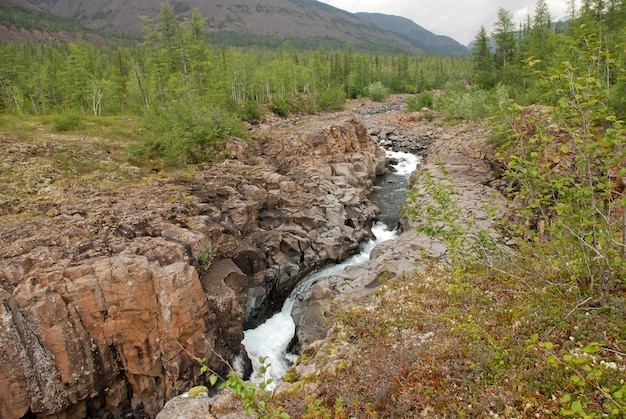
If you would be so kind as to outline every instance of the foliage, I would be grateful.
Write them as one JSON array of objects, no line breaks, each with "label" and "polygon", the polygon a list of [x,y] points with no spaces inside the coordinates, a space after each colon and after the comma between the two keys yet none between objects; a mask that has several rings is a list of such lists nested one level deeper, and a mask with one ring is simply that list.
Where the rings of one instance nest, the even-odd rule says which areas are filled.
[{"label": "foliage", "polygon": [[143,171],[126,163],[126,150],[136,144],[141,133],[142,123],[135,118],[101,117],[68,114],[69,122],[65,120],[66,116],[60,115],[21,117],[10,115],[0,115],[0,136],[5,146],[0,151],[0,159],[3,163],[0,179],[0,214],[27,214],[33,208],[41,208],[31,203],[41,200],[42,194],[48,196],[55,191],[72,189],[81,184],[96,184],[105,189],[118,190],[136,182],[143,175]]},{"label": "foliage", "polygon": [[466,120],[477,121],[482,120],[491,114],[492,110],[495,106],[492,92],[475,88],[470,89],[456,90],[450,90],[436,100],[436,108],[448,121],[457,121]]},{"label": "foliage", "polygon": [[210,241],[205,248],[205,250],[198,255],[197,260],[200,269],[205,270],[209,268],[214,260],[218,253],[218,248]]},{"label": "foliage", "polygon": [[219,160],[225,139],[234,136],[244,136],[244,130],[237,116],[222,108],[190,108],[181,104],[176,104],[166,109],[154,108],[145,116],[149,124],[146,128],[152,133],[149,137],[133,149],[134,158],[138,160],[145,158],[156,164],[171,168],[211,161]]},{"label": "foliage", "polygon": [[[382,86],[382,80],[389,80],[395,93],[409,92],[442,87],[448,81],[469,77],[471,69],[466,58],[435,56],[415,56],[397,53],[383,55],[356,51],[348,44],[341,51],[336,44],[328,51],[321,47],[317,50],[294,49],[294,44],[271,45],[271,49],[212,48],[206,30],[206,18],[191,9],[182,20],[176,19],[176,7],[164,4],[158,17],[153,20],[145,18],[144,43],[131,45],[116,44],[92,45],[85,41],[49,44],[0,43],[0,113],[21,116],[37,115],[48,116],[59,131],[76,129],[75,123],[89,115],[101,117],[117,115],[144,118],[146,129],[140,143],[128,152],[130,163],[156,168],[173,168],[219,158],[222,142],[230,136],[243,134],[236,120],[254,121],[263,117],[265,107],[281,117],[293,112],[312,113],[342,108],[346,97],[356,98],[369,95],[369,86],[379,101],[389,93]],[[25,15],[13,7],[1,12],[4,19],[23,20]]]},{"label": "foliage", "polygon": [[270,105],[272,112],[278,116],[284,117],[289,114],[289,104],[285,99],[280,96],[277,96],[271,100]]},{"label": "foliage", "polygon": [[481,28],[475,39],[475,43],[472,51],[474,70],[473,81],[476,86],[482,89],[489,89],[493,87],[495,83],[494,70],[494,58],[491,51],[490,42],[484,27],[481,26]]},{"label": "foliage", "polygon": [[563,393],[559,399],[561,405],[560,412],[561,416],[573,416],[583,418],[608,417],[620,417],[626,414],[626,385],[623,379],[619,380],[619,374],[615,374],[619,369],[617,363],[607,361],[598,357],[599,353],[604,349],[602,344],[597,342],[591,342],[583,347],[567,351],[560,350],[550,341],[538,342],[538,334],[534,334],[529,340],[527,350],[536,350],[545,356],[545,362],[561,376],[570,378],[564,386]]},{"label": "foliage", "polygon": [[346,95],[343,89],[339,88],[330,88],[322,92],[319,102],[319,111],[327,111],[338,110],[342,109],[346,99]]},{"label": "foliage", "polygon": [[[477,214],[470,215],[460,208],[456,200],[456,193],[445,165],[440,160],[437,164],[437,175],[433,175],[431,171],[419,171],[416,176],[417,181],[416,186],[409,190],[407,200],[404,209],[404,214],[411,218],[417,225],[417,231],[442,241],[447,245],[448,259],[454,266],[465,267],[479,262],[493,267],[493,260],[499,252],[497,239],[488,231],[479,227],[472,217]],[[493,216],[495,209],[490,207],[487,196],[483,204],[485,216]]]},{"label": "foliage", "polygon": [[78,129],[81,125],[81,120],[82,118],[80,114],[76,112],[66,112],[61,114],[52,116],[48,118],[52,126],[53,131],[60,132],[70,131]]},{"label": "foliage", "polygon": [[[290,415],[285,412],[282,408],[271,404],[272,392],[266,389],[272,383],[272,379],[267,377],[268,370],[271,364],[266,364],[267,358],[263,357],[259,357],[260,368],[256,378],[263,379],[258,385],[251,381],[244,380],[240,375],[233,371],[229,372],[226,380],[220,385],[220,389],[228,389],[232,390],[235,396],[241,399],[246,412],[249,415],[254,414],[257,419],[289,419]],[[209,381],[214,385],[218,380],[217,374],[210,374]]]},{"label": "foliage", "polygon": [[386,87],[385,88],[381,82],[376,82],[368,86],[368,96],[374,101],[381,102],[385,100],[389,96],[389,92]]},{"label": "foliage", "polygon": [[553,113],[548,109],[532,121],[533,131],[520,129],[524,123],[518,119],[508,120],[515,135],[502,148],[508,167],[507,175],[519,185],[513,196],[525,204],[519,213],[521,217],[528,219],[535,228],[526,234],[532,241],[550,243],[557,258],[554,262],[567,278],[578,286],[583,295],[591,295],[604,300],[608,292],[623,285],[626,279],[625,241],[626,201],[620,182],[626,173],[626,132],[623,121],[619,120],[605,103],[606,95],[599,80],[598,63],[603,54],[601,46],[593,45],[593,49],[586,51],[588,66],[576,68],[566,61],[549,75],[537,70],[538,76],[545,78],[560,96],[558,107]]},{"label": "foliage", "polygon": [[199,394],[204,393],[208,395],[209,393],[209,389],[205,386],[193,386],[188,392],[189,396],[192,398],[197,398]]},{"label": "foliage", "polygon": [[242,120],[250,122],[261,119],[263,115],[263,113],[258,103],[251,101],[247,101],[243,107],[240,111],[241,118]]},{"label": "foliage", "polygon": [[[619,407],[603,394],[603,388],[616,401],[622,397],[623,377],[626,366],[624,353],[620,351],[626,341],[624,300],[616,297],[612,302],[615,308],[590,309],[577,305],[578,294],[545,283],[538,277],[517,270],[506,259],[499,268],[508,267],[517,277],[502,275],[487,266],[474,265],[462,270],[436,265],[426,265],[422,272],[407,274],[385,281],[373,298],[338,310],[328,341],[300,363],[315,363],[319,373],[314,397],[302,391],[303,382],[294,382],[292,393],[277,400],[294,417],[330,418],[337,417],[482,417],[519,418],[558,417],[578,399],[582,402],[586,413],[601,412],[617,419],[622,413],[611,413]],[[547,360],[550,353],[529,343],[539,330],[537,341],[552,341],[551,352],[557,360],[584,357],[584,351],[596,347],[592,342],[604,342],[591,360],[581,364],[571,363],[587,384],[572,381],[573,372],[559,362],[556,367]],[[589,365],[600,377],[598,382],[587,378],[584,365]],[[343,368],[334,368],[339,360]]]},{"label": "foliage", "polygon": [[434,109],[435,99],[433,93],[425,91],[416,96],[409,96],[406,100],[406,112],[414,112],[422,110],[423,108]]}]

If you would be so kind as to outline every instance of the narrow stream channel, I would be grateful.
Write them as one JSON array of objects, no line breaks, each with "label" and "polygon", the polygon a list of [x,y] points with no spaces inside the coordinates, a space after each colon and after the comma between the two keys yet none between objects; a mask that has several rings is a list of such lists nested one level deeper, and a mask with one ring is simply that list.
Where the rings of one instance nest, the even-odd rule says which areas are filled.
[{"label": "narrow stream channel", "polygon": [[392,163],[393,170],[381,177],[376,183],[376,189],[368,198],[382,209],[378,221],[371,230],[376,238],[361,244],[361,252],[347,259],[339,264],[328,266],[309,275],[298,284],[284,303],[282,310],[267,320],[256,328],[245,331],[243,343],[250,358],[253,366],[252,381],[262,381],[255,378],[259,369],[258,357],[267,357],[265,364],[271,364],[269,372],[273,381],[267,388],[272,389],[289,367],[295,361],[296,355],[287,353],[287,348],[295,333],[295,324],[291,316],[291,311],[296,298],[320,280],[327,277],[340,274],[347,266],[364,264],[368,261],[370,252],[377,244],[396,237],[395,227],[400,217],[399,207],[405,202],[408,188],[408,178],[420,161],[420,157],[408,153],[387,151],[387,157]]}]

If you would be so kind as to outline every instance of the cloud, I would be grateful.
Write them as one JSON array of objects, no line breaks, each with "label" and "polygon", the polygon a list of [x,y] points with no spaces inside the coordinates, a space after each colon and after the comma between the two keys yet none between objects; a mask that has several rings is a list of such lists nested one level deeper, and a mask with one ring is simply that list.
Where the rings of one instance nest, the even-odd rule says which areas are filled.
[{"label": "cloud", "polygon": [[[450,36],[463,44],[469,44],[475,37],[482,25],[490,33],[497,19],[497,12],[500,7],[511,12],[517,25],[526,20],[527,15],[534,16],[536,0],[476,0],[472,1],[462,0],[388,0],[384,1],[368,0],[325,0],[326,3],[350,12],[372,12],[402,16],[410,19],[419,25],[437,34]],[[547,0],[553,20],[566,18],[569,0]]]}]

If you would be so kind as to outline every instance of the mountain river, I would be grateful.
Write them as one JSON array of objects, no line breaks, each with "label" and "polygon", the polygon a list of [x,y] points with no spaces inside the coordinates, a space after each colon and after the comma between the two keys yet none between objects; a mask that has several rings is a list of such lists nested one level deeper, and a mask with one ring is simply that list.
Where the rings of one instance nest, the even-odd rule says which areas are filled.
[{"label": "mountain river", "polygon": [[368,198],[381,208],[381,214],[372,229],[375,238],[361,244],[361,252],[338,264],[328,266],[312,273],[306,277],[298,284],[284,303],[281,311],[277,313],[256,328],[245,331],[243,343],[252,362],[253,368],[251,379],[258,382],[265,381],[270,377],[256,378],[259,368],[258,357],[266,357],[265,365],[271,364],[267,371],[274,381],[266,387],[271,390],[298,356],[287,352],[287,348],[295,333],[295,324],[291,316],[291,311],[297,297],[323,278],[340,274],[346,266],[365,264],[369,259],[370,251],[379,243],[396,237],[396,226],[401,214],[399,208],[405,202],[408,189],[408,178],[419,163],[420,157],[412,154],[401,152],[386,151],[387,157],[392,163],[392,170],[377,180],[375,190]]}]

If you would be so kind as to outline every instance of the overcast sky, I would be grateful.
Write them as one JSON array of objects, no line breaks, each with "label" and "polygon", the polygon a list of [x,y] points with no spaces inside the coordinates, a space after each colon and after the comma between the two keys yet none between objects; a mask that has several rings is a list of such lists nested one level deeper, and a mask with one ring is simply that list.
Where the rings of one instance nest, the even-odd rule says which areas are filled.
[{"label": "overcast sky", "polygon": [[[516,25],[526,20],[527,15],[533,16],[536,0],[322,0],[323,2],[350,12],[374,12],[405,17],[437,35],[448,35],[466,46],[473,40],[480,29],[481,24],[490,34],[496,20],[497,12],[500,7],[512,12]],[[553,21],[557,21],[566,17],[570,0],[547,0]],[[581,1],[577,0],[577,8]]]}]

